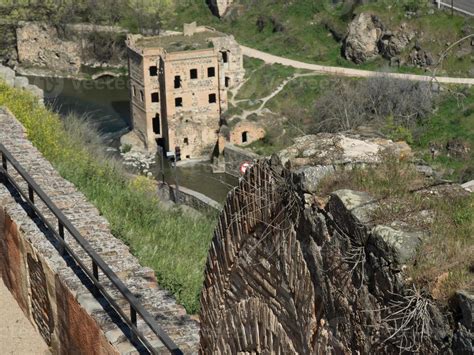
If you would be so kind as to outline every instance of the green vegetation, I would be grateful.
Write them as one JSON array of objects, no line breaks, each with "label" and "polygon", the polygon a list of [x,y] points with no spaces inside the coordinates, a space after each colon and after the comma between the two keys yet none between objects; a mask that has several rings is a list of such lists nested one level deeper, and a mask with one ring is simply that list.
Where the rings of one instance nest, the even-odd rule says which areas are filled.
[{"label": "green vegetation", "polygon": [[[428,163],[436,168],[445,170],[445,176],[462,182],[474,179],[474,88],[452,88],[454,92],[443,95],[438,106],[438,110],[427,120],[422,124],[418,125],[413,131],[414,141],[415,148],[420,151],[423,157]],[[431,147],[435,148],[438,152],[433,158],[430,152]],[[458,150],[454,145],[458,145]]]},{"label": "green vegetation", "polygon": [[412,263],[405,272],[421,288],[425,288],[437,299],[444,302],[448,301],[458,289],[474,288],[474,278],[472,273],[474,249],[474,194],[461,193],[448,189],[439,194],[424,193],[422,188],[432,184],[416,172],[412,164],[402,161],[386,152],[383,156],[383,163],[374,167],[357,168],[341,171],[322,180],[319,194],[326,195],[335,190],[346,188],[370,193],[379,200],[379,205],[372,213],[373,223],[389,225],[394,221],[406,222],[410,229],[425,232],[427,236]]},{"label": "green vegetation", "polygon": [[240,89],[235,98],[236,100],[245,99],[254,99],[263,98],[269,95],[289,77],[295,73],[295,69],[278,64],[271,65],[263,64],[251,71],[251,78]]},{"label": "green vegetation", "polygon": [[191,218],[176,210],[164,210],[155,196],[155,186],[152,180],[141,177],[133,179],[126,177],[119,164],[104,153],[103,147],[89,126],[79,122],[77,118],[64,120],[64,125],[58,115],[39,105],[34,97],[23,91],[10,88],[0,82],[0,106],[6,106],[26,128],[29,139],[55,167],[63,177],[75,184],[109,221],[114,235],[126,242],[142,264],[152,267],[155,271],[160,285],[173,293],[179,302],[185,306],[188,312],[195,313],[199,310],[199,295],[203,280],[203,272],[214,222],[209,217]]}]

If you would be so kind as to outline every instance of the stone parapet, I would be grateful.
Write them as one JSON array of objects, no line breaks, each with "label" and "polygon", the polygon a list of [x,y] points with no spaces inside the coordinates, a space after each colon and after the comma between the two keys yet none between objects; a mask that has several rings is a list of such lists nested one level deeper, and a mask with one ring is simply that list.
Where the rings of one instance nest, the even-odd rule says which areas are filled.
[{"label": "stone parapet", "polygon": [[[84,283],[84,276],[68,259],[60,256],[50,235],[41,228],[36,219],[32,220],[23,209],[21,204],[4,185],[0,185],[0,269],[4,280],[25,313],[39,331],[54,353],[83,353],[110,354],[115,353],[130,354],[139,351],[129,341],[125,333],[126,329],[106,305],[105,299],[94,297]],[[170,293],[160,288],[151,269],[140,265],[127,246],[111,234],[108,222],[92,204],[69,182],[63,179],[59,174],[28,140],[24,128],[11,114],[0,110],[0,141],[12,154],[104,260],[138,299],[175,343],[186,353],[196,353],[199,339],[199,327],[176,302]],[[162,354],[167,352],[163,345],[139,317],[138,326]],[[125,312],[129,312],[126,302],[102,275],[103,285]],[[87,266],[92,261],[67,233],[66,240],[72,249]],[[53,225],[57,223],[50,212],[38,200],[37,205]]]}]

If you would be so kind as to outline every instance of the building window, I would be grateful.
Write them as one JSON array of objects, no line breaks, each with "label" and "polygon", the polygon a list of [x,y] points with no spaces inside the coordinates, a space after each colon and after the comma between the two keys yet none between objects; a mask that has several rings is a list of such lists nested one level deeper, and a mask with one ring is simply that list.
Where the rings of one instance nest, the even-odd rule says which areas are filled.
[{"label": "building window", "polygon": [[242,143],[244,143],[248,142],[248,133],[249,132],[245,131],[243,132],[242,133]]},{"label": "building window", "polygon": [[209,103],[216,103],[216,94],[212,93],[214,94],[209,94]]},{"label": "building window", "polygon": [[215,77],[215,68],[213,67],[209,67],[207,70],[208,77]]},{"label": "building window", "polygon": [[156,76],[158,75],[158,71],[157,66],[150,66],[149,69],[149,75],[152,76]]},{"label": "building window", "polygon": [[174,87],[175,89],[180,88],[181,88],[181,78],[178,74],[176,77],[175,75],[174,82]]},{"label": "building window", "polygon": [[140,99],[143,103],[144,99],[144,95],[143,90],[140,90]]},{"label": "building window", "polygon": [[222,53],[221,51],[223,63],[228,63],[229,58],[228,53],[227,51],[223,51]]},{"label": "building window", "polygon": [[132,93],[133,97],[136,97],[136,88],[133,84],[132,86]]},{"label": "building window", "polygon": [[181,97],[177,97],[176,99],[175,97],[175,107],[183,107],[183,99]]},{"label": "building window", "polygon": [[190,155],[186,155],[186,159],[190,159]]},{"label": "building window", "polygon": [[225,86],[227,89],[230,85],[230,78],[229,77],[225,77]]},{"label": "building window", "polygon": [[196,69],[191,69],[190,72],[190,78],[193,79],[197,79],[198,77],[198,70]]},{"label": "building window", "polygon": [[189,142],[188,138],[184,138],[184,139],[183,141],[186,146],[187,144],[188,146]]},{"label": "building window", "polygon": [[157,92],[155,92],[151,94],[151,100],[154,104],[155,103],[159,102],[159,93]]},{"label": "building window", "polygon": [[160,134],[160,115],[158,114],[157,113],[153,119],[153,132],[156,134]]}]

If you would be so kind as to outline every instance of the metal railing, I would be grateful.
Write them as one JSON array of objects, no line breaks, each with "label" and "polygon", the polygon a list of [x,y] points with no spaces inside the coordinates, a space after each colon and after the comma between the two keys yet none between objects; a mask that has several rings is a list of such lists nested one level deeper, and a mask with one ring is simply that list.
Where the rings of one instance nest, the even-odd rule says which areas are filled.
[{"label": "metal railing", "polygon": [[[152,315],[141,305],[139,301],[99,255],[95,252],[90,244],[80,233],[33,179],[6,148],[0,142],[0,151],[2,158],[2,163],[0,169],[0,178],[6,185],[10,183],[24,199],[31,209],[33,214],[40,218],[43,223],[55,237],[59,244],[59,251],[63,256],[69,255],[87,276],[93,284],[96,295],[101,294],[129,327],[132,341],[141,343],[151,354],[158,354],[156,350],[137,327],[137,314],[143,320],[172,354],[183,354],[179,348],[156,322]],[[99,269],[110,280],[112,284],[123,296],[129,305],[129,315],[120,307],[99,280]],[[68,244],[65,238],[66,229],[91,259],[92,272],[75,253]],[[54,215],[57,220],[57,229],[49,222],[34,203],[37,196]],[[9,164],[14,168],[28,186],[28,193],[24,191],[8,170]]]}]

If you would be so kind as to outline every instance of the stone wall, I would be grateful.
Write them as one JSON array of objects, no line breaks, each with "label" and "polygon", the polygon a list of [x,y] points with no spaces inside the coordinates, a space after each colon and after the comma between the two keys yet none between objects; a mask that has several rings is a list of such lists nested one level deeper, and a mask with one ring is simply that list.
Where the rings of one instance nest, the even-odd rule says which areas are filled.
[{"label": "stone wall", "polygon": [[[394,353],[470,353],[472,349],[472,296],[458,295],[465,310],[462,323],[453,324],[451,316],[427,295],[413,287],[403,274],[404,266],[413,257],[417,247],[425,237],[423,232],[406,232],[394,226],[373,225],[370,212],[380,203],[366,193],[346,190],[335,191],[327,201],[319,198],[301,186],[294,184],[295,174],[284,167],[275,155],[271,160],[257,161],[240,181],[238,187],[229,194],[215,231],[207,262],[204,285],[201,297],[201,351],[206,354],[249,353],[347,354]],[[466,320],[470,328],[465,328]]]},{"label": "stone wall", "polygon": [[[104,299],[94,297],[84,283],[85,278],[71,262],[69,258],[62,258],[56,249],[57,244],[48,233],[25,213],[20,201],[15,200],[12,192],[0,183],[0,267],[3,279],[28,317],[37,328],[54,353],[91,354],[133,353],[137,350],[129,341],[117,317],[112,314]],[[9,150],[52,200],[72,222],[97,253],[101,256],[154,317],[158,323],[185,353],[195,353],[198,341],[198,324],[187,316],[183,307],[177,305],[173,297],[158,286],[153,270],[140,265],[127,246],[111,234],[109,225],[99,212],[72,184],[61,178],[55,170],[28,141],[24,129],[12,115],[5,111],[0,111],[0,141]],[[103,285],[125,312],[129,312],[128,305],[102,274]],[[166,353],[162,344],[139,318],[138,327],[143,331],[160,353]],[[90,260],[82,249],[75,243],[67,232],[66,239],[70,246],[86,265],[91,265]],[[37,200],[37,205],[53,225],[57,223],[45,207]]]},{"label": "stone wall", "polygon": [[231,175],[236,176],[240,176],[240,171],[239,171],[241,163],[248,161],[252,162],[254,160],[260,157],[256,154],[251,152],[251,151],[243,149],[226,142],[224,150],[225,166],[225,172]]},{"label": "stone wall", "polygon": [[176,203],[180,203],[193,208],[200,211],[207,211],[211,209],[219,211],[222,207],[218,202],[196,191],[187,188],[182,186],[179,187],[179,193],[177,190],[175,185],[164,184],[162,183],[158,183],[158,190],[160,197],[167,201],[172,201]]}]

